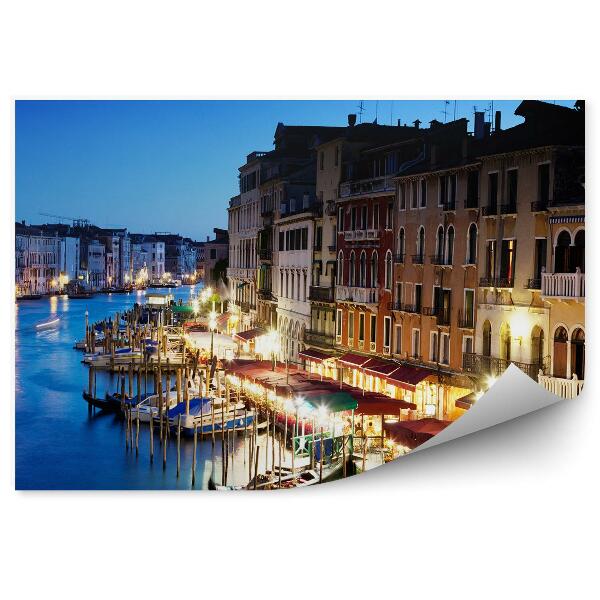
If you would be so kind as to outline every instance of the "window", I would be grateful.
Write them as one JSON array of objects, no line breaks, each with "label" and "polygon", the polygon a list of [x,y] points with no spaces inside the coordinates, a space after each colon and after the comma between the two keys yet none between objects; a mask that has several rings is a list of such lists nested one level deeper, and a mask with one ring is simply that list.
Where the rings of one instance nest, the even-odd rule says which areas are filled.
[{"label": "window", "polygon": [[535,253],[534,274],[534,278],[541,281],[541,275],[542,271],[546,266],[547,242],[546,238],[539,238],[535,240]]},{"label": "window", "polygon": [[441,261],[443,257],[444,247],[444,231],[441,225],[438,228],[436,238],[436,260]]},{"label": "window", "polygon": [[399,194],[400,202],[399,209],[401,210],[405,210],[406,208],[406,197],[407,193],[406,189],[406,185],[407,184],[403,183],[399,185]]},{"label": "window", "polygon": [[301,239],[302,245],[301,249],[303,250],[307,250],[308,244],[308,229],[309,228],[305,227],[300,230],[301,232]]},{"label": "window", "polygon": [[510,207],[516,207],[517,201],[518,169],[513,169],[507,172],[507,202]]},{"label": "window", "polygon": [[395,328],[395,344],[394,353],[397,354],[401,354],[402,352],[402,326],[400,325],[396,325]]},{"label": "window", "polygon": [[420,207],[423,208],[427,206],[427,182],[425,178],[424,178],[420,181],[421,186]]},{"label": "window", "polygon": [[463,326],[471,328],[474,327],[474,290],[470,289],[464,289],[464,307]]},{"label": "window", "polygon": [[388,250],[386,254],[385,261],[385,289],[390,290],[392,285],[392,271],[393,267],[392,256],[391,251]]},{"label": "window", "polygon": [[418,233],[417,240],[417,254],[418,258],[422,261],[423,259],[425,247],[425,232],[424,227],[421,226]]},{"label": "window", "polygon": [[357,206],[356,208],[355,206],[351,208],[351,230],[354,231],[357,229]]},{"label": "window", "polygon": [[488,173],[488,207],[491,213],[497,213],[498,187],[498,173],[496,172],[494,173]]},{"label": "window", "polygon": [[418,186],[416,181],[415,181],[411,183],[411,209],[416,209],[418,205]]},{"label": "window", "polygon": [[548,205],[550,193],[550,164],[546,163],[538,166],[538,201],[544,208]]},{"label": "window", "polygon": [[343,285],[344,280],[343,273],[343,251],[340,250],[339,255],[338,253],[337,271],[336,273],[338,286],[339,285]]},{"label": "window", "polygon": [[210,259],[216,259],[216,249],[210,249]]},{"label": "window", "polygon": [[447,233],[447,238],[446,257],[445,264],[449,265],[453,264],[454,238],[455,233],[454,228],[450,226]]},{"label": "window", "polygon": [[391,344],[391,317],[387,316],[384,319],[384,335],[383,344],[385,353],[389,353]]},{"label": "window", "polygon": [[442,206],[446,203],[447,199],[447,180],[446,176],[440,176],[438,179],[438,188],[439,192],[438,201],[438,206]]},{"label": "window", "polygon": [[470,354],[474,353],[473,352],[473,337],[471,336],[463,336],[463,344],[462,349],[463,347],[463,353]]},{"label": "window", "polygon": [[350,257],[349,272],[349,286],[353,287],[355,284],[356,265],[355,260],[355,255],[354,251],[351,251]]},{"label": "window", "polygon": [[441,363],[449,366],[450,358],[450,336],[446,333],[442,333],[441,338]]},{"label": "window", "polygon": [[386,223],[385,228],[388,229],[392,229],[393,221],[393,203],[388,203],[387,207],[386,218]]},{"label": "window", "polygon": [[418,283],[416,283],[414,289],[414,298],[415,310],[420,313],[422,306],[422,284]]},{"label": "window", "polygon": [[375,231],[379,229],[379,205],[377,204],[373,207],[372,220],[372,227]]},{"label": "window", "polygon": [[359,285],[361,287],[366,287],[366,254],[364,250],[360,254],[360,262]]},{"label": "window", "polygon": [[433,331],[430,335],[430,360],[433,362],[438,362],[438,333]]},{"label": "window", "polygon": [[486,278],[495,278],[496,268],[496,240],[488,240],[486,248]]},{"label": "window", "polygon": [[370,287],[378,287],[378,254],[376,250],[374,250],[371,256],[370,275],[371,279],[370,283]]},{"label": "window", "polygon": [[413,329],[412,342],[412,357],[416,359],[420,358],[420,329]]},{"label": "window", "polygon": [[339,207],[338,210],[338,214],[337,231],[341,233],[344,229],[344,211],[343,207]]},{"label": "window", "polygon": [[322,247],[322,229],[321,225],[316,227],[315,237],[315,241],[314,246],[315,250],[320,251]]},{"label": "window", "polygon": [[376,341],[376,327],[377,317],[375,314],[371,314],[370,317],[370,341],[373,345]]},{"label": "window", "polygon": [[403,283],[401,282],[397,282],[396,285],[396,304],[401,306],[403,298],[402,294],[403,290]]},{"label": "window", "polygon": [[401,228],[399,232],[398,239],[398,244],[397,251],[399,256],[399,260],[400,262],[404,262],[405,247],[405,233],[404,228]]},{"label": "window", "polygon": [[360,312],[362,313],[359,313],[359,342],[364,342],[365,336],[365,313]]},{"label": "window", "polygon": [[367,228],[367,207],[366,205],[361,207],[361,229],[366,230]]},{"label": "window", "polygon": [[479,171],[469,171],[467,178],[467,189],[466,208],[474,208],[478,207],[479,183]]},{"label": "window", "polygon": [[349,312],[348,317],[348,334],[349,342],[354,339],[354,314],[353,312]]},{"label": "window", "polygon": [[475,223],[471,223],[468,230],[467,239],[467,251],[466,264],[476,264],[477,250],[477,227]]},{"label": "window", "polygon": [[336,335],[341,337],[342,333],[342,311],[341,309],[337,309],[336,316]]},{"label": "window", "polygon": [[512,287],[514,280],[516,253],[516,240],[502,240],[500,273],[500,277],[508,280],[509,287]]}]

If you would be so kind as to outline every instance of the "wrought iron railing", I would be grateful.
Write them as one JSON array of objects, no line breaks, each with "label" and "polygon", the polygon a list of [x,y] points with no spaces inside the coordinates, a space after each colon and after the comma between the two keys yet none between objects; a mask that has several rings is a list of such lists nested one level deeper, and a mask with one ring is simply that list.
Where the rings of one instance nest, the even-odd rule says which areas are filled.
[{"label": "wrought iron railing", "polygon": [[545,364],[535,363],[528,363],[495,357],[472,353],[463,353],[463,358],[462,365],[464,371],[481,376],[490,375],[488,376],[499,377],[512,363],[533,379],[537,381],[538,374],[545,371]]}]

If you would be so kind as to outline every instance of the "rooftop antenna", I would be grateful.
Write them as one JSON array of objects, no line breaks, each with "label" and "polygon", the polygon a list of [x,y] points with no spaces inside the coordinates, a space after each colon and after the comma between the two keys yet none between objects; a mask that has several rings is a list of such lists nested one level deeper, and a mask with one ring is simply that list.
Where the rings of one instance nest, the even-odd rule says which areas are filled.
[{"label": "rooftop antenna", "polygon": [[390,112],[390,125],[393,125],[393,112],[394,102],[392,99],[391,103]]},{"label": "rooftop antenna", "polygon": [[444,108],[442,112],[443,112],[444,116],[444,123],[448,122],[447,121],[447,108],[450,103],[450,101],[448,100],[444,100]]},{"label": "rooftop antenna", "polygon": [[454,100],[453,120],[456,121],[457,105],[457,100]]},{"label": "rooftop antenna", "polygon": [[362,123],[362,114],[365,112],[364,103],[362,99],[359,103],[358,107],[357,105],[359,116],[359,123]]},{"label": "rooftop antenna", "polygon": [[375,123],[377,123],[378,117],[378,100],[376,100],[376,105],[375,110],[376,114],[375,119]]}]

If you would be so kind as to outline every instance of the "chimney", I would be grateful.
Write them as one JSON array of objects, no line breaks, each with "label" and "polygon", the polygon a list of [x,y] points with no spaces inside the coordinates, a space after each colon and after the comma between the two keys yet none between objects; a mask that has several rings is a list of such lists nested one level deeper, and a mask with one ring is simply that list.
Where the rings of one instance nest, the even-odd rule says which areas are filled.
[{"label": "chimney", "polygon": [[415,128],[418,129],[420,128],[421,121],[418,119],[413,122]]},{"label": "chimney", "polygon": [[399,117],[397,120],[397,126],[400,127],[401,125],[401,120]]},{"label": "chimney", "polygon": [[209,242],[210,238],[207,234],[206,238],[206,242]]},{"label": "chimney", "polygon": [[350,127],[354,127],[356,123],[357,115],[355,114],[348,114],[347,121],[348,119],[348,126]]},{"label": "chimney", "polygon": [[495,125],[494,130],[497,132],[501,131],[501,110],[500,112],[499,110],[495,112]]},{"label": "chimney", "polygon": [[476,111],[475,114],[474,135],[475,139],[483,139],[484,135],[484,111]]}]

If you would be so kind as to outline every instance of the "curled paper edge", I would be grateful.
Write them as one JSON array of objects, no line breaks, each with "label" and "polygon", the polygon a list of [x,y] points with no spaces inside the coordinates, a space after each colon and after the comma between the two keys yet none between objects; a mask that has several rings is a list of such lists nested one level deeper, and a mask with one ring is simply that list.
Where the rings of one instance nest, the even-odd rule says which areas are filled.
[{"label": "curled paper edge", "polygon": [[411,453],[421,451],[451,440],[456,439],[519,417],[525,414],[553,405],[563,399],[548,391],[524,373],[517,367],[511,364],[509,367],[495,383],[465,414],[429,440],[416,448]]}]

